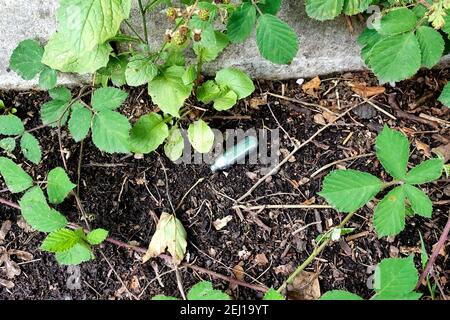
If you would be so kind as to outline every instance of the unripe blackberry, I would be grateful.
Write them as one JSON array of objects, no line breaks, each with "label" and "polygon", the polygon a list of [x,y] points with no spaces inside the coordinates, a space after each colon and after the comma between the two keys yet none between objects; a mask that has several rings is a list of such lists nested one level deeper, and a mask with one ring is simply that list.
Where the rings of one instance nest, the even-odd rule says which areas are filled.
[{"label": "unripe blackberry", "polygon": [[186,35],[183,35],[179,32],[181,31],[177,31],[173,34],[172,39],[173,43],[175,43],[177,45],[182,45],[186,42],[187,38]]},{"label": "unripe blackberry", "polygon": [[177,16],[177,9],[173,7],[169,7],[171,8],[168,8],[166,13],[168,18],[171,20],[175,20]]},{"label": "unripe blackberry", "polygon": [[208,21],[210,17],[210,13],[209,10],[205,9],[201,9],[198,14],[199,18],[203,21]]},{"label": "unripe blackberry", "polygon": [[188,35],[189,29],[186,25],[182,25],[184,26],[180,26],[178,30],[181,36],[182,35],[184,37],[186,37]]}]

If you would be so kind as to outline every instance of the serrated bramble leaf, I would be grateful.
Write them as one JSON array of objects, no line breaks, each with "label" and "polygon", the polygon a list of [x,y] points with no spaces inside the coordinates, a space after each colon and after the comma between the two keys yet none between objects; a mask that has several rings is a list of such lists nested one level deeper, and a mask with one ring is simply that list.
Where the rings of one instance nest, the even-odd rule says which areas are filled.
[{"label": "serrated bramble leaf", "polygon": [[347,15],[355,15],[359,13],[361,13],[368,9],[369,5],[373,2],[370,0],[345,0],[344,2],[343,13]]},{"label": "serrated bramble leaf", "polygon": [[412,32],[410,32],[387,37],[382,39],[375,44],[366,59],[369,59],[369,65],[375,74],[379,79],[380,83],[397,82],[411,77],[421,68],[422,56],[418,40]]},{"label": "serrated bramble leaf", "polygon": [[131,128],[127,118],[119,113],[111,111],[102,111],[94,117],[92,128],[92,139],[96,147],[103,151],[110,153],[128,153],[130,148],[129,143],[129,132]]},{"label": "serrated bramble leaf", "polygon": [[14,115],[0,115],[0,135],[18,135],[22,134],[25,130],[24,126],[21,120],[21,119]]},{"label": "serrated bramble leaf", "polygon": [[42,71],[45,66],[41,62],[44,51],[38,42],[33,40],[23,40],[13,52],[11,56],[10,63],[10,68],[20,75],[23,79],[28,80],[32,80],[36,75]]},{"label": "serrated bramble leaf", "polygon": [[220,88],[213,80],[209,80],[205,82],[197,89],[197,99],[201,102],[207,104],[211,102],[220,96],[221,92]]},{"label": "serrated bramble leaf", "polygon": [[0,140],[0,149],[2,149],[7,152],[13,152],[16,147],[16,140],[13,138],[5,138]]},{"label": "serrated bramble leaf", "polygon": [[76,185],[71,182],[67,174],[63,168],[58,167],[53,169],[49,172],[48,179],[47,192],[50,203],[55,204],[61,204],[68,195],[76,186]]},{"label": "serrated bramble leaf", "polygon": [[414,264],[413,256],[406,258],[395,258],[385,259],[378,264],[375,271],[374,284],[374,289],[376,293],[374,297],[371,298],[374,300],[413,299],[417,299],[421,296],[413,291],[419,279],[417,271]]},{"label": "serrated bramble leaf", "polygon": [[440,102],[448,107],[450,107],[450,83],[447,83],[443,89],[438,99]]},{"label": "serrated bramble leaf", "polygon": [[44,125],[48,125],[51,127],[56,127],[60,124],[62,127],[66,123],[68,118],[69,112],[69,103],[65,101],[59,100],[51,100],[41,106],[41,119]]},{"label": "serrated bramble leaf", "polygon": [[346,291],[340,290],[333,290],[327,292],[321,296],[320,300],[362,300],[364,299],[355,294]]},{"label": "serrated bramble leaf", "polygon": [[185,85],[182,80],[183,74],[185,73],[185,69],[180,66],[171,66],[163,71],[163,72],[152,80],[148,85],[149,93],[154,103],[158,105],[162,111],[175,117],[179,117],[179,111],[185,101],[191,94],[193,84]]},{"label": "serrated bramble leaf", "polygon": [[421,190],[411,185],[405,184],[404,187],[407,199],[408,199],[414,212],[414,213],[427,218],[431,218],[432,214],[432,202],[426,194]]},{"label": "serrated bramble leaf", "polygon": [[282,21],[277,17],[269,14],[261,15],[258,20],[256,36],[257,45],[262,56],[272,62],[278,64],[289,64],[295,57],[299,49],[299,41],[296,33],[289,25]]},{"label": "serrated bramble leaf", "polygon": [[227,34],[229,39],[234,43],[239,43],[245,41],[250,35],[253,29],[254,25],[256,21],[256,10],[254,6],[250,3],[244,3],[235,10],[228,20],[227,27]]},{"label": "serrated bramble leaf", "polygon": [[418,165],[409,171],[406,175],[405,182],[412,184],[422,184],[434,181],[440,178],[442,174],[443,169],[444,165],[444,161],[439,158],[433,158],[435,159],[430,159],[423,162]]},{"label": "serrated bramble leaf", "polygon": [[265,294],[263,298],[263,300],[286,300],[286,298],[276,290],[274,288],[270,288]]},{"label": "serrated bramble leaf", "polygon": [[319,194],[327,200],[327,202],[338,210],[344,212],[352,212],[360,208],[370,201],[377,193],[381,191],[382,183],[379,179],[371,174],[350,169],[348,170],[335,170],[325,177],[322,190]]},{"label": "serrated bramble leaf", "polygon": [[56,253],[61,252],[68,250],[73,247],[82,240],[77,232],[65,228],[64,228],[54,231],[47,235],[46,239],[42,243],[40,248],[45,251]]},{"label": "serrated bramble leaf", "polygon": [[234,91],[230,90],[226,90],[218,97],[214,100],[214,109],[218,110],[219,111],[223,111],[231,109],[237,102],[238,97],[236,93]]},{"label": "serrated bramble leaf", "polygon": [[71,92],[68,88],[60,86],[61,87],[52,88],[54,89],[49,90],[49,94],[52,99],[61,101],[68,102],[70,101],[72,97]]},{"label": "serrated bramble leaf", "polygon": [[92,245],[96,245],[100,244],[104,241],[105,241],[108,236],[109,232],[107,230],[101,229],[96,229],[88,233],[86,238],[88,242]]},{"label": "serrated bramble leaf", "polygon": [[10,192],[14,193],[18,193],[24,191],[28,189],[33,185],[33,181],[31,177],[20,167],[11,160],[4,157],[0,157],[0,174],[2,175],[6,185],[10,191]]},{"label": "serrated bramble leaf", "polygon": [[395,8],[387,13],[385,16],[383,16],[380,22],[380,27],[378,31],[380,34],[387,35],[391,35],[398,34],[406,32],[413,30],[416,26],[417,21],[417,17],[413,11],[406,8]]},{"label": "serrated bramble leaf", "polygon": [[187,242],[187,233],[181,222],[173,215],[166,213],[162,213],[155,232],[152,238],[147,252],[143,258],[143,262],[145,262],[152,258],[156,257],[163,253],[167,250],[170,253],[175,264],[179,265],[182,261],[186,252]]},{"label": "serrated bramble leaf", "polygon": [[78,243],[68,250],[61,252],[56,253],[56,259],[60,265],[78,265],[84,262],[91,261],[94,257],[92,251],[89,246],[85,244]]},{"label": "serrated bramble leaf", "polygon": [[437,64],[440,60],[442,56],[444,51],[445,43],[443,38],[439,32],[432,28],[427,26],[420,26],[416,31],[416,36],[418,40],[421,49],[422,57],[422,65],[428,68],[431,68]]},{"label": "serrated bramble leaf", "polygon": [[41,72],[39,79],[39,85],[41,89],[47,90],[51,89],[55,87],[57,83],[57,73],[56,71],[52,69],[47,67]]},{"label": "serrated bramble leaf", "polygon": [[319,20],[323,21],[324,20],[329,20],[333,19],[339,15],[340,15],[343,9],[344,4],[344,0],[306,0],[306,11],[309,17]]},{"label": "serrated bramble leaf", "polygon": [[153,80],[157,75],[158,71],[157,67],[150,58],[144,55],[137,55],[132,57],[126,68],[125,74],[126,78],[127,84],[131,86],[138,86],[143,85]]},{"label": "serrated bramble leaf", "polygon": [[184,148],[184,138],[181,132],[178,128],[172,128],[164,146],[164,150],[166,155],[170,160],[174,162],[176,161],[182,156]]},{"label": "serrated bramble leaf", "polygon": [[104,111],[110,110],[114,110],[121,106],[123,102],[127,99],[128,95],[127,93],[119,89],[111,87],[101,88],[96,90],[93,95],[91,103],[92,104],[92,108],[99,112]]},{"label": "serrated bramble leaf", "polygon": [[227,87],[232,90],[237,94],[239,100],[247,97],[253,93],[255,89],[253,82],[248,76],[247,74],[236,68],[226,68],[217,72],[215,79],[218,85],[224,88]]},{"label": "serrated bramble leaf", "polygon": [[137,153],[143,154],[147,154],[156,150],[164,141],[169,135],[169,130],[167,125],[161,115],[155,113],[151,113],[141,117],[133,127],[130,133],[130,141],[131,151]]},{"label": "serrated bramble leaf", "polygon": [[379,237],[396,235],[404,230],[405,224],[405,194],[403,186],[398,186],[389,192],[377,205],[374,212],[374,217],[373,221],[374,227]]},{"label": "serrated bramble leaf", "polygon": [[213,289],[212,283],[207,281],[203,281],[199,283],[198,283],[191,288],[187,295],[187,299],[190,300],[231,300],[231,298],[226,294],[219,290],[217,290]]},{"label": "serrated bramble leaf", "polygon": [[407,167],[410,149],[408,140],[406,136],[398,131],[391,129],[386,125],[385,125],[382,131],[378,136],[376,140],[376,154],[384,168],[391,176],[397,179],[404,179],[406,174]]},{"label": "serrated bramble leaf", "polygon": [[39,141],[31,134],[27,132],[25,132],[22,136],[20,142],[20,144],[21,150],[25,158],[35,164],[39,164],[42,158],[42,154],[40,144],[39,146]]},{"label": "serrated bramble leaf", "polygon": [[212,130],[208,125],[208,124],[201,119],[200,119],[195,122],[190,124],[188,131],[188,138],[190,142],[196,151],[200,153],[205,153],[209,152],[212,148],[214,143],[215,136]]},{"label": "serrated bramble leaf", "polygon": [[68,123],[68,127],[72,137],[77,142],[84,140],[88,134],[91,126],[92,117],[93,115],[91,111],[83,106],[81,103],[77,102],[72,106],[72,111],[70,119]]},{"label": "serrated bramble leaf", "polygon": [[22,214],[27,223],[39,231],[44,232],[52,232],[60,229],[66,226],[68,222],[66,218],[62,214],[48,206],[43,191],[38,187],[34,187],[25,193],[19,202]]},{"label": "serrated bramble leaf", "polygon": [[222,51],[226,48],[230,41],[226,35],[219,31],[215,31],[210,33],[208,32],[202,32],[202,38],[200,42],[196,42],[193,47],[195,53],[202,58],[203,61],[207,62],[215,60]]}]

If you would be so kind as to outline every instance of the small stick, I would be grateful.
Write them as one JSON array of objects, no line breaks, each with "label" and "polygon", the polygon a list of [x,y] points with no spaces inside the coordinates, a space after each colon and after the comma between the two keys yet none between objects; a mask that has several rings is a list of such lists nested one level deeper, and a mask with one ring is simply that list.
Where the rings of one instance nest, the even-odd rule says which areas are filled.
[{"label": "small stick", "polygon": [[326,165],[321,168],[317,170],[312,174],[311,174],[310,178],[313,178],[323,171],[329,168],[334,166],[334,165],[349,161],[354,160],[361,158],[370,157],[374,155],[374,153],[369,153],[367,154],[359,155],[335,161]]},{"label": "small stick", "polygon": [[365,101],[366,102],[376,109],[377,110],[384,114],[390,118],[394,120],[397,120],[397,118],[374,103],[367,99],[364,99]]},{"label": "small stick", "polygon": [[178,210],[181,206],[183,202],[189,193],[199,184],[205,180],[205,178],[200,178],[189,190],[185,193],[175,209],[176,210]]},{"label": "small stick", "polygon": [[327,205],[264,205],[252,206],[248,207],[241,205],[236,205],[238,206],[233,206],[232,209],[242,209],[246,211],[253,211],[269,209],[331,209],[334,207]]},{"label": "small stick", "polygon": [[179,270],[177,266],[174,267],[177,281],[178,288],[181,295],[183,299],[183,300],[187,300],[185,292],[182,281],[181,275]]}]

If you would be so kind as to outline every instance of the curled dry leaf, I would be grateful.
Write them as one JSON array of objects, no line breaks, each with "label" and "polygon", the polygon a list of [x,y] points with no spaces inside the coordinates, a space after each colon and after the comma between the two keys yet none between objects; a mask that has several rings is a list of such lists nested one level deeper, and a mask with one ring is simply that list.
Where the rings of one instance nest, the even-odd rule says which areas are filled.
[{"label": "curled dry leaf", "polygon": [[450,159],[450,142],[449,144],[443,145],[432,149],[432,152],[444,158],[444,162],[447,163]]},{"label": "curled dry leaf", "polygon": [[318,113],[319,114],[314,115],[313,119],[316,124],[325,125],[326,125],[326,123],[325,119],[322,114]]},{"label": "curled dry leaf", "polygon": [[291,285],[288,286],[288,295],[289,299],[296,300],[316,300],[320,298],[321,294],[320,286],[317,273],[303,271],[295,278]]},{"label": "curled dry leaf", "polygon": [[423,152],[423,153],[427,158],[431,158],[431,151],[430,146],[416,139],[415,142],[415,144],[418,150]]},{"label": "curled dry leaf", "polygon": [[251,108],[258,109],[258,107],[262,105],[266,105],[267,103],[267,94],[260,95],[262,96],[252,98],[249,103]]},{"label": "curled dry leaf", "polygon": [[21,271],[20,267],[13,261],[10,258],[9,254],[6,252],[0,256],[0,266],[4,266],[6,271],[5,272],[7,278],[12,280],[15,276],[20,275]]},{"label": "curled dry leaf", "polygon": [[187,242],[187,234],[185,229],[181,222],[174,215],[166,213],[162,213],[154,235],[153,236],[147,252],[143,258],[143,262],[145,262],[152,258],[156,257],[163,253],[167,250],[171,255],[175,264],[179,265],[184,258],[186,252]]},{"label": "curled dry leaf", "polygon": [[7,220],[3,222],[0,228],[0,244],[3,244],[6,237],[11,228],[12,224],[10,220]]},{"label": "curled dry leaf", "polygon": [[315,96],[316,94],[315,90],[316,91],[320,89],[321,81],[319,77],[317,76],[303,85],[302,86],[302,90],[309,95]]},{"label": "curled dry leaf", "polygon": [[8,252],[10,256],[15,256],[19,259],[23,261],[30,261],[33,259],[33,255],[31,253],[24,251],[20,250],[10,249]]},{"label": "curled dry leaf", "polygon": [[11,281],[0,278],[0,286],[2,286],[8,289],[12,289],[14,287],[14,283]]},{"label": "curled dry leaf", "polygon": [[258,254],[255,256],[255,260],[256,264],[260,266],[264,266],[268,264],[269,262],[265,254],[263,252],[262,254]]},{"label": "curled dry leaf", "polygon": [[234,266],[232,270],[235,277],[237,279],[244,282],[245,272],[243,268],[239,263],[238,265]]},{"label": "curled dry leaf", "polygon": [[385,88],[381,86],[377,86],[369,87],[364,84],[356,83],[348,83],[348,84],[354,92],[358,95],[362,97],[367,98],[377,95],[382,94],[385,92]]},{"label": "curled dry leaf", "polygon": [[218,231],[222,229],[227,226],[227,225],[233,218],[232,214],[227,216],[221,219],[218,219],[215,221],[213,223],[214,228]]}]

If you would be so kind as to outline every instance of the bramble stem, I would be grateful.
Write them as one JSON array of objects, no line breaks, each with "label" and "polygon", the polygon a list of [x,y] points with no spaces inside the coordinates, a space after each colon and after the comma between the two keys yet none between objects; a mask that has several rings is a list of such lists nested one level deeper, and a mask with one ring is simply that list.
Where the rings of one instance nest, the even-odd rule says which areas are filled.
[{"label": "bramble stem", "polygon": [[[317,257],[329,243],[332,239],[328,238],[318,247],[314,249],[314,250],[311,254],[291,275],[278,289],[277,291],[280,293],[286,288],[288,284],[291,284],[296,277]],[[344,218],[344,220],[335,228],[343,228],[350,220],[356,212],[357,211],[350,213]]]},{"label": "bramble stem", "polygon": [[147,26],[146,13],[143,4],[142,5],[142,0],[138,0],[140,12],[142,17],[142,21],[144,30],[144,35],[145,41],[144,41],[148,46],[149,44],[148,31]]}]

